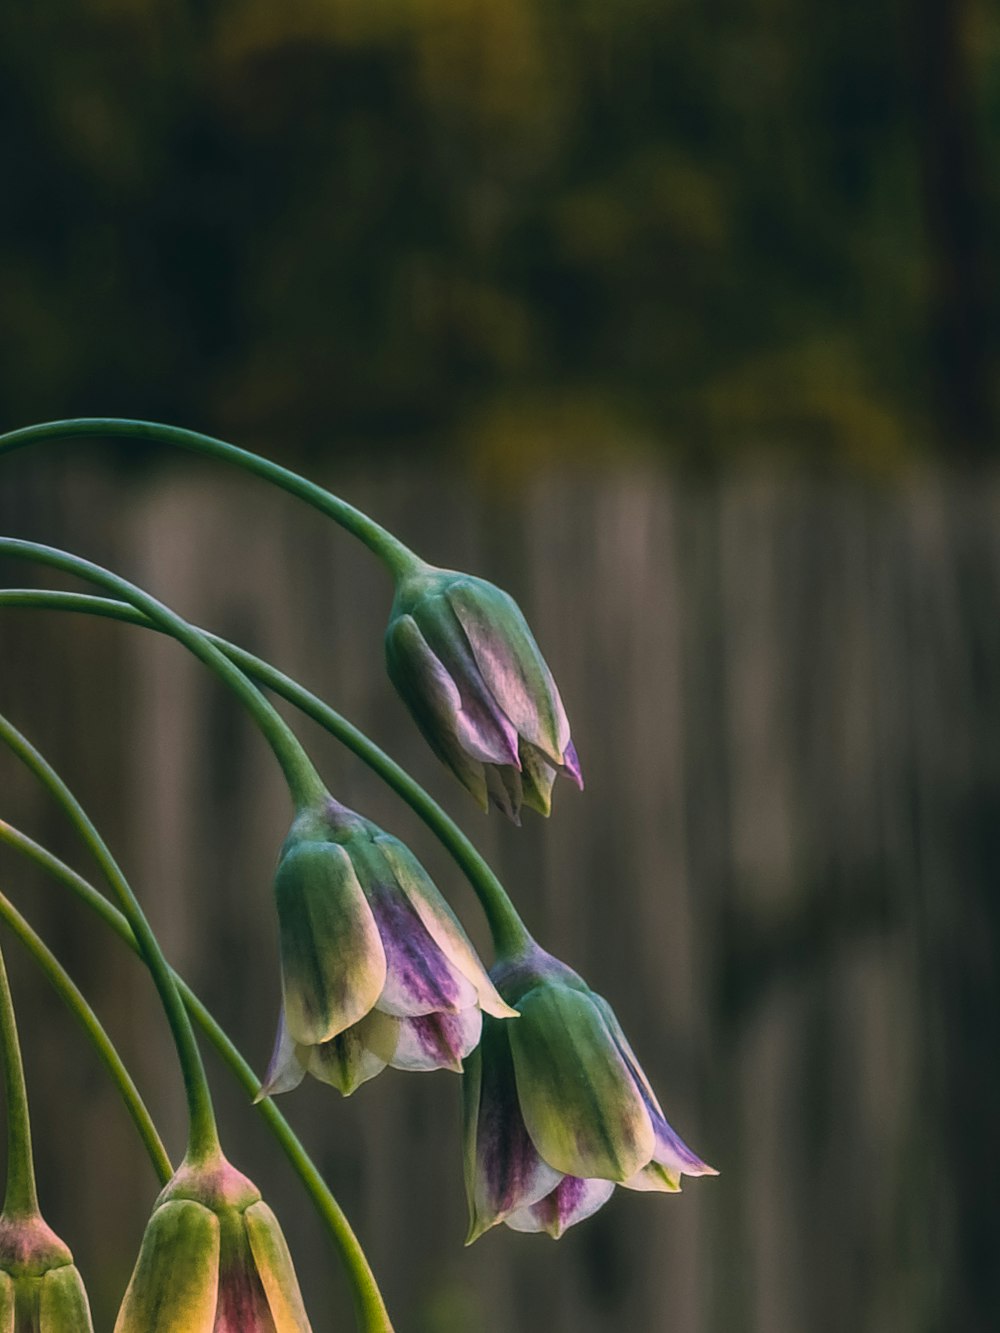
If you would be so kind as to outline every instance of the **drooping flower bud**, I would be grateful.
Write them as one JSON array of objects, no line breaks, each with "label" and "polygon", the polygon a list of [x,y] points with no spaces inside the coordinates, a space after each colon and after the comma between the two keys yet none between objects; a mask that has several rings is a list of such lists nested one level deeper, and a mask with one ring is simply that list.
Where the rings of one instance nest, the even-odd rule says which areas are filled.
[{"label": "drooping flower bud", "polygon": [[0,1219],[0,1333],[92,1333],[92,1322],[86,1291],[69,1249],[37,1214],[21,1217],[4,1215]]},{"label": "drooping flower bud", "polygon": [[329,798],[327,805],[298,815],[281,854],[276,881],[282,967],[283,1005],[275,1047],[260,1096],[285,1091],[297,1085],[306,1072],[348,1094],[388,1065],[411,1070],[446,1068],[458,1070],[479,1039],[483,1012],[507,1018],[514,1012],[501,1000],[461,925],[418,861],[401,842]]},{"label": "drooping flower bud", "polygon": [[499,964],[492,973],[500,994],[518,1010],[521,1019],[512,1024],[485,1023],[481,1047],[469,1061],[464,1077],[466,1181],[471,1217],[469,1242],[500,1221],[519,1231],[545,1231],[556,1239],[565,1229],[595,1212],[612,1194],[616,1183],[633,1190],[678,1191],[681,1175],[717,1174],[691,1151],[672,1130],[610,1006],[571,969],[535,946],[520,958]]},{"label": "drooping flower bud", "polygon": [[115,1324],[115,1333],[310,1333],[311,1326],[304,1308],[292,1260],[277,1220],[253,1183],[221,1157],[209,1166],[182,1165],[160,1194],[145,1232],[139,1256]]},{"label": "drooping flower bud", "polygon": [[552,785],[559,771],[582,787],[582,775],[559,692],[519,607],[509,595],[486,580],[425,565],[399,582],[386,637],[388,675],[434,751],[486,810],[490,799],[517,823],[522,802],[545,816],[550,813]]}]

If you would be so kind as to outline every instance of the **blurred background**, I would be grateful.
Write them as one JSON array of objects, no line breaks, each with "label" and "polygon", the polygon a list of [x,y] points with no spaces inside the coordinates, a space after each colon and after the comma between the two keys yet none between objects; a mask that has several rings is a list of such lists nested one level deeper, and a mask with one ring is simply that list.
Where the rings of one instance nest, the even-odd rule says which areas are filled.
[{"label": "blurred background", "polygon": [[[0,12],[0,420],[4,429],[64,415],[136,415],[216,433],[300,469],[368,510],[431,560],[494,578],[520,600],[561,685],[589,785],[519,831],[480,814],[416,736],[380,665],[390,582],[357,543],[296,502],[215,463],[129,444],[50,444],[9,457],[0,469],[0,531],[72,547],[142,583],[177,609],[296,673],[406,764],[464,824],[504,878],[534,932],[613,1001],[676,1129],[722,1173],[671,1198],[623,1193],[557,1244],[499,1228],[465,1251],[457,1078],[386,1073],[348,1100],[310,1083],[281,1102],[355,1222],[402,1333],[810,1333],[995,1330],[1000,1319],[997,1206],[1000,1189],[1000,745],[1000,472],[997,468],[999,16],[984,0],[844,0],[837,5],[628,0],[305,0],[169,5],[153,0],[52,0]],[[262,1071],[280,996],[270,881],[290,812],[277,767],[237,704],[176,646],[106,622],[9,610],[0,614],[0,706],[64,772],[131,875],[172,957]],[[47,1218],[72,1245],[91,1288],[98,1329],[110,1327],[157,1186],[99,1065],[11,942]],[[3,850],[1,884],[43,929],[119,1039],[176,1153],[184,1126],[173,1056],[142,970],[55,889]],[[347,1289],[301,1190],[214,1059],[230,1155],[263,1186],[286,1225],[316,1329],[349,1326]],[[334,792],[410,842],[486,948],[472,893],[408,810],[328,738],[300,726]],[[0,814],[95,876],[62,819],[14,761],[0,755]],[[2,583],[54,586],[45,571],[6,563]]]}]

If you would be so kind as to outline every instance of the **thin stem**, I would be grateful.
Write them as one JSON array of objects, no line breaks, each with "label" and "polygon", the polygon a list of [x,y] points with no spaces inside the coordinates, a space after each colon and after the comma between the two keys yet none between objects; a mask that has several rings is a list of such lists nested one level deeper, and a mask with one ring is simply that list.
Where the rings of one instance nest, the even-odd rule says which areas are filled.
[{"label": "thin stem", "polygon": [[185,428],[147,421],[113,418],[80,418],[38,424],[0,435],[0,455],[31,444],[60,439],[87,437],[123,438],[166,444],[222,459],[270,482],[305,501],[331,518],[355,536],[385,563],[396,579],[421,566],[423,562],[396,537],[366,515],[320,486],[263,457],[223,441]]},{"label": "thin stem", "polygon": [[[164,1185],[173,1174],[173,1167],[154,1122],[133,1080],[112,1041],[98,1018],[68,973],[37,933],[9,899],[0,892],[0,915],[39,965],[60,997],[80,1023],[112,1078],[134,1123],[160,1182]],[[22,835],[0,820],[0,839],[16,847]]]},{"label": "thin stem", "polygon": [[[289,702],[336,737],[374,770],[416,813],[450,853],[472,885],[487,918],[497,954],[508,955],[521,952],[532,940],[518,913],[496,874],[457,824],[404,769],[357,728],[327,704],[266,661],[216,635],[201,630],[242,671]],[[27,589],[19,590],[0,590],[0,607],[70,610],[96,614],[137,626],[158,628],[133,608],[113,600],[71,593]]]},{"label": "thin stem", "polygon": [[271,747],[283,770],[294,802],[300,806],[325,796],[325,788],[311,761],[294,734],[274,708],[232,663],[198,630],[160,601],[129,581],[85,559],[43,544],[0,537],[0,555],[35,561],[66,572],[103,587],[143,612],[162,629],[180,642],[214,671],[236,694],[248,710]]},{"label": "thin stem", "polygon": [[186,1011],[159,943],[125,877],[100,834],[70,790],[51,766],[9,720],[0,715],[0,738],[39,779],[60,805],[93,855],[116,895],[134,932],[163,1004],[181,1064],[189,1113],[188,1154],[193,1162],[210,1161],[220,1150],[212,1100],[198,1046]]},{"label": "thin stem", "polygon": [[[301,1179],[339,1253],[351,1279],[359,1328],[364,1333],[392,1333],[392,1326],[371,1268],[348,1220],[297,1136],[272,1100],[268,1098],[254,1104]],[[0,820],[0,840],[24,854],[77,895],[92,910],[136,953],[142,953],[125,916],[83,877],[29,837]],[[187,1008],[251,1098],[256,1097],[261,1085],[250,1065],[198,997],[177,973],[172,973]]]},{"label": "thin stem", "polygon": [[39,1213],[32,1152],[30,1120],[23,1066],[12,997],[2,951],[0,951],[0,1038],[6,1095],[8,1153],[6,1190],[3,1209],[4,1216],[10,1218],[34,1217]]}]

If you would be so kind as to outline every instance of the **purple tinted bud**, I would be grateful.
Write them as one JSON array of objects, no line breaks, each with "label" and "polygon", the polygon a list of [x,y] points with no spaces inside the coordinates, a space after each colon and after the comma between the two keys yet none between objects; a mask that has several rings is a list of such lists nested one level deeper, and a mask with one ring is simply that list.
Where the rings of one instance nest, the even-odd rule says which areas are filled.
[{"label": "purple tinted bud", "polygon": [[276,1042],[260,1097],[295,1088],[307,1072],[348,1095],[387,1066],[413,1070],[447,1068],[460,1072],[463,1061],[479,1041],[483,1011],[505,1018],[514,1014],[497,993],[464,930],[416,858],[400,842],[331,799],[323,809],[311,809],[298,816],[283,850],[276,883],[282,954],[283,1006]]},{"label": "purple tinted bud", "polygon": [[582,775],[559,692],[520,609],[510,596],[489,582],[460,573],[425,566],[399,583],[386,637],[387,664],[390,678],[434,751],[486,809],[490,801],[517,823],[522,804],[548,816],[554,779],[560,771],[582,788]]},{"label": "purple tinted bud", "polygon": [[471,1217],[469,1242],[500,1221],[520,1231],[545,1231],[554,1238],[604,1205],[617,1184],[633,1190],[679,1191],[681,1175],[717,1174],[694,1154],[672,1130],[609,1005],[571,969],[534,945],[525,955],[502,961],[491,973],[501,995],[521,1013],[518,1023],[502,1024],[485,1018],[482,1042],[464,1073],[466,1183]]},{"label": "purple tinted bud", "polygon": [[184,1163],[161,1192],[144,1236],[140,1253],[116,1322],[115,1333],[150,1333],[158,1329],[183,1330],[190,1333],[311,1333],[288,1247],[275,1216],[251,1181],[221,1157],[210,1164],[194,1166]]}]

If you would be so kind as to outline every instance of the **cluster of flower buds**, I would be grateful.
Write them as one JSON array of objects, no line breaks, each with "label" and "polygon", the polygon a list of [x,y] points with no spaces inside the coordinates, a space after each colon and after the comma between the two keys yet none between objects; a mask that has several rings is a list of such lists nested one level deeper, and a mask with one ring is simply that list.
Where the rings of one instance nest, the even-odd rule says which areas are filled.
[{"label": "cluster of flower buds", "polygon": [[[501,1221],[514,1229],[558,1235],[602,1206],[618,1183],[631,1190],[679,1191],[681,1175],[715,1174],[673,1132],[609,1005],[571,969],[533,944],[486,971],[458,921],[412,852],[373,824],[330,799],[299,814],[282,851],[276,881],[283,979],[283,1007],[274,1051],[260,1096],[295,1088],[307,1072],[348,1094],[388,1065],[404,1069],[464,1068],[466,1182],[471,1214],[470,1241]],[[548,815],[555,776],[561,771],[580,783],[580,771],[559,692],[516,603],[492,584],[457,573],[423,566],[400,581],[386,640],[389,673],[432,747],[485,807],[488,796],[516,822],[522,802]]]}]

